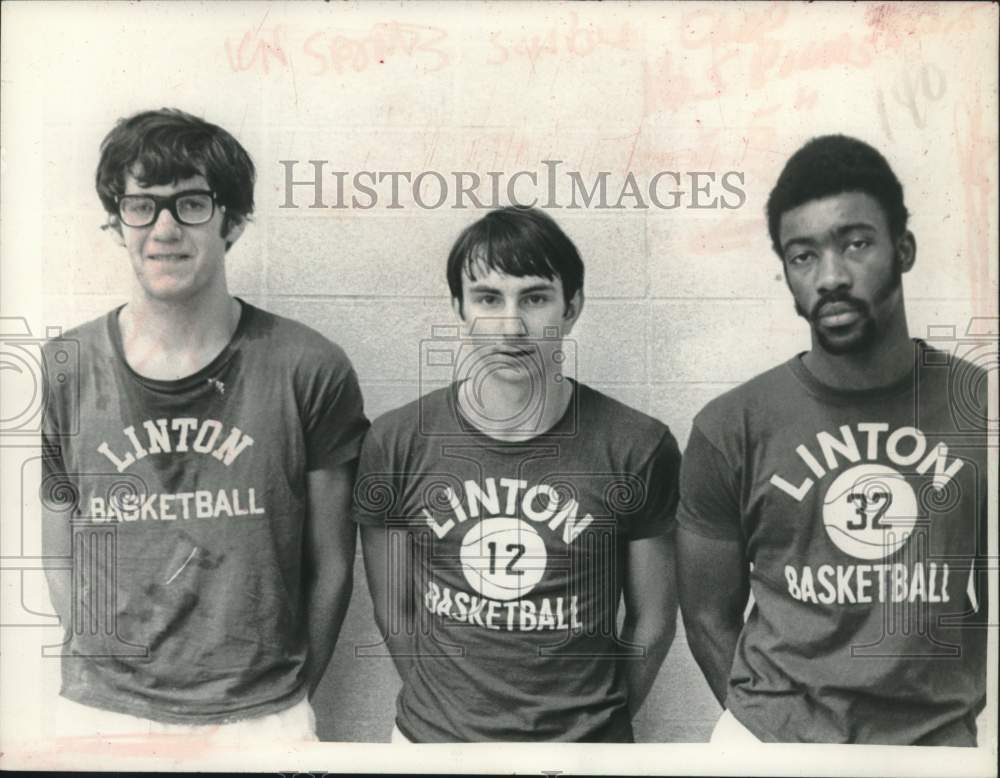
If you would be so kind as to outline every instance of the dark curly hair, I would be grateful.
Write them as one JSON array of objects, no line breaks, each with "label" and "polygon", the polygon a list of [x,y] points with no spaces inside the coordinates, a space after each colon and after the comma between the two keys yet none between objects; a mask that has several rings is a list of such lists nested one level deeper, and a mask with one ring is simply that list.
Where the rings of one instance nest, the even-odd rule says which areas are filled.
[{"label": "dark curly hair", "polygon": [[766,207],[768,226],[773,248],[780,258],[781,250],[779,235],[780,219],[783,214],[807,202],[847,192],[863,192],[877,200],[885,213],[892,240],[898,239],[906,229],[908,213],[904,203],[902,186],[886,160],[876,149],[860,140],[842,135],[827,135],[812,139],[792,155],[786,164],[769,196]]},{"label": "dark curly hair", "polygon": [[119,121],[102,142],[100,159],[96,173],[97,192],[106,211],[114,218],[117,214],[116,198],[125,192],[125,174],[131,174],[144,186],[168,184],[183,178],[203,175],[225,209],[222,232],[226,233],[234,223],[242,222],[252,214],[254,206],[253,193],[256,174],[254,164],[245,149],[224,129],[178,109],[165,108],[139,113]]}]

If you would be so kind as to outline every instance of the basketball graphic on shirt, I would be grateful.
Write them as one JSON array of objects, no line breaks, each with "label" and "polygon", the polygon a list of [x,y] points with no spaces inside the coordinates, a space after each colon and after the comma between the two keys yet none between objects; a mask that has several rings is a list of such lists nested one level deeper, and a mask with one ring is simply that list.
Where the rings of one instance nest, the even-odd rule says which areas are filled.
[{"label": "basketball graphic on shirt", "polygon": [[488,598],[505,601],[519,599],[525,596],[538,584],[545,572],[547,557],[544,541],[532,525],[518,518],[498,517],[483,520],[471,528],[464,537],[460,552],[462,570],[467,580],[476,591]]},{"label": "basketball graphic on shirt", "polygon": [[863,464],[851,468],[838,476],[828,489],[823,505],[823,521],[828,535],[835,545],[847,554],[860,559],[873,560],[887,557],[904,545],[912,532],[918,516],[918,505],[914,490],[902,475],[892,467],[881,464]]}]

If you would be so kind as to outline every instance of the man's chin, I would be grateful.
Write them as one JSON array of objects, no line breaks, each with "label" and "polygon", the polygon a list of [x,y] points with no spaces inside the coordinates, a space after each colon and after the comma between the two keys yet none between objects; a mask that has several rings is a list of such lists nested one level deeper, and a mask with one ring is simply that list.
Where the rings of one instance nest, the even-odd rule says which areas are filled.
[{"label": "man's chin", "polygon": [[870,349],[874,342],[876,334],[874,322],[868,319],[849,327],[832,330],[824,328],[820,325],[814,324],[813,329],[817,342],[824,351],[834,356],[862,353]]},{"label": "man's chin", "polygon": [[144,286],[146,297],[157,302],[164,303],[182,303],[187,301],[194,296],[187,285],[152,284]]},{"label": "man's chin", "polygon": [[203,278],[188,272],[176,272],[174,273],[165,273],[145,274],[139,278],[139,283],[148,298],[163,302],[184,302],[194,298],[205,292],[210,285]]},{"label": "man's chin", "polygon": [[530,369],[528,365],[517,362],[509,362],[511,363],[498,364],[494,363],[491,367],[489,374],[491,378],[504,383],[515,383],[519,384],[538,380],[537,372]]}]

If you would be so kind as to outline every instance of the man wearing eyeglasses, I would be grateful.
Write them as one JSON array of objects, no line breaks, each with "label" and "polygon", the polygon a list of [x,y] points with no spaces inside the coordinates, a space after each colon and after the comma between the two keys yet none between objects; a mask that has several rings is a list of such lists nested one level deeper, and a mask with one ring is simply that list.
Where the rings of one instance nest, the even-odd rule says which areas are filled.
[{"label": "man wearing eyeglasses", "polygon": [[[46,556],[73,559],[72,581],[63,571],[48,571],[53,603],[67,632],[56,728],[62,735],[183,735],[219,738],[315,739],[315,719],[308,700],[329,661],[351,593],[355,534],[347,513],[360,441],[368,425],[356,376],[344,351],[308,327],[257,308],[228,293],[225,256],[243,232],[253,209],[254,166],[246,150],[224,129],[179,111],[163,109],[121,120],[103,142],[95,185],[108,215],[107,230],[128,254],[135,277],[128,303],[64,335],[79,344],[79,366],[58,366],[63,380],[48,381],[43,437],[43,540]],[[57,341],[46,348],[48,373],[56,375]]]}]

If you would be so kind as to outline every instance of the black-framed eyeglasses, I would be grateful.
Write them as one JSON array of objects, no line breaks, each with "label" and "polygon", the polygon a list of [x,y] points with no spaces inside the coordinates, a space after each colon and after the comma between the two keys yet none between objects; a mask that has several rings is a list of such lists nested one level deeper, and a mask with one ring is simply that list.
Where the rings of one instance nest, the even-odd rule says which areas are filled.
[{"label": "black-framed eyeglasses", "polygon": [[190,226],[205,224],[213,218],[217,195],[209,190],[185,190],[169,196],[162,196],[147,194],[130,194],[117,196],[118,216],[124,224],[134,228],[145,227],[155,223],[163,209],[167,209],[178,223]]}]

